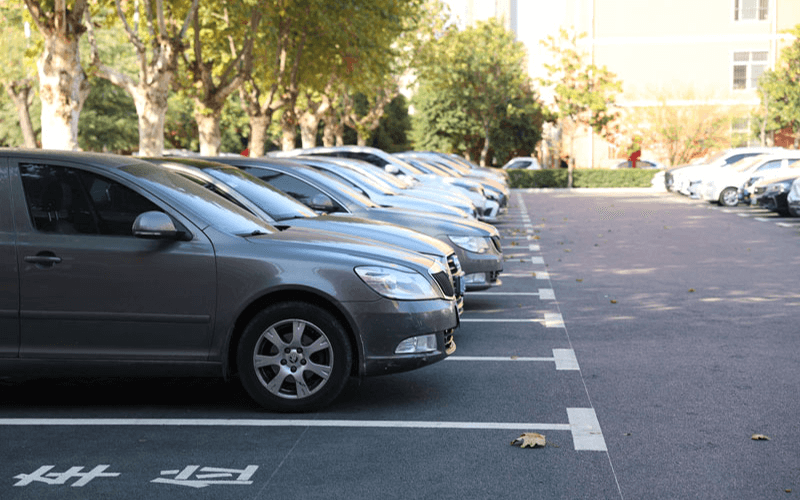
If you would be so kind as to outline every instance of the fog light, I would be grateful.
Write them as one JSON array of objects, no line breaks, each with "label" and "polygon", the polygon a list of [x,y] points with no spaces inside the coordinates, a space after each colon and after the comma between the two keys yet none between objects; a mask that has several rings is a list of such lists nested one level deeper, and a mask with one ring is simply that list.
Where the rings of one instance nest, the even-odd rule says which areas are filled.
[{"label": "fog light", "polygon": [[465,284],[486,284],[486,273],[472,273],[474,274],[469,274],[465,276]]},{"label": "fog light", "polygon": [[436,351],[437,345],[436,334],[429,334],[427,335],[417,336],[408,338],[399,343],[395,351],[395,354],[408,354],[430,352]]}]

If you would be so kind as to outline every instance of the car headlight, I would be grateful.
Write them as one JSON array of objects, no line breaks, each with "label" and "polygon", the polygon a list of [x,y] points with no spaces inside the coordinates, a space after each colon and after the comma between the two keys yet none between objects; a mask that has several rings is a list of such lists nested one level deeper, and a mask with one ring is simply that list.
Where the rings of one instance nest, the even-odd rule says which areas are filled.
[{"label": "car headlight", "polygon": [[[401,300],[414,300],[435,299],[443,297],[435,285],[419,273],[411,269],[402,270],[393,268],[374,266],[361,266],[355,268],[356,274],[371,288],[379,294],[387,298]],[[438,270],[441,266],[437,261],[434,265]]]},{"label": "car headlight", "polygon": [[479,254],[486,253],[490,248],[488,240],[484,237],[470,236],[454,236],[450,235],[448,237],[452,243],[465,250]]},{"label": "car headlight", "polygon": [[768,190],[776,191],[779,194],[790,191],[792,184],[792,180],[788,180],[790,181],[786,181],[770,185]]}]

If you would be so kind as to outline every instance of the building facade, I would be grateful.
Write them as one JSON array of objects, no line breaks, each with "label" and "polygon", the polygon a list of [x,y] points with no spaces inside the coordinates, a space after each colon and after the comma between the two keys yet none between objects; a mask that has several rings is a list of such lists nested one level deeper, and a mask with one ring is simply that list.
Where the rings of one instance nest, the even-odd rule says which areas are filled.
[{"label": "building facade", "polygon": [[[622,82],[624,92],[616,99],[625,116],[632,116],[637,109],[666,105],[679,107],[710,106],[729,108],[738,119],[732,120],[732,134],[749,132],[748,116],[761,105],[757,90],[758,77],[767,69],[775,68],[781,48],[793,40],[784,32],[800,24],[800,0],[522,0],[467,0],[466,17],[468,23],[494,16],[503,18],[529,50],[529,72],[533,79],[546,76],[543,65],[550,57],[539,42],[549,36],[556,36],[561,28],[574,30],[587,35],[582,41],[587,61],[606,67]],[[586,132],[577,141],[576,165],[580,167],[601,166],[606,159],[620,154],[618,148]]]}]

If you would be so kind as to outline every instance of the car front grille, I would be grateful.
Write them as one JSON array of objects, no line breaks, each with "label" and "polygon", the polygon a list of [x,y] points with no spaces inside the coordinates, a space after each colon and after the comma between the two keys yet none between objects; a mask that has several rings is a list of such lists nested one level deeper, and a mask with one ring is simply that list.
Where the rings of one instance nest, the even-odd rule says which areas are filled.
[{"label": "car front grille", "polygon": [[495,247],[498,252],[502,253],[501,246],[501,241],[499,236],[492,236],[492,241]]},{"label": "car front grille", "polygon": [[448,273],[442,271],[436,273],[432,275],[435,280],[447,298],[448,297],[455,297],[453,284],[449,278]]}]

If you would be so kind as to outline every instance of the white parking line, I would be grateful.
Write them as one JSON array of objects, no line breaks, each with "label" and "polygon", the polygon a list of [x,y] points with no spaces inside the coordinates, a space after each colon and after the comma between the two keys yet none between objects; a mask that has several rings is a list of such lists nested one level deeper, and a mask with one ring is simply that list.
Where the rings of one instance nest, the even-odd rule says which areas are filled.
[{"label": "white parking line", "polygon": [[606,451],[605,443],[594,410],[590,408],[567,408],[568,423],[494,422],[421,421],[363,420],[259,419],[134,419],[119,418],[115,419],[39,418],[12,418],[0,419],[0,426],[95,427],[143,426],[158,427],[260,427],[375,428],[442,429],[475,430],[558,431],[571,431],[575,450]]},{"label": "white parking line", "polygon": [[450,356],[444,359],[447,361],[462,361],[485,362],[554,362],[557,370],[561,371],[576,370],[580,370],[574,351],[571,349],[553,349],[553,357],[532,357],[510,356],[501,357],[493,356]]},{"label": "white parking line", "polygon": [[594,409],[590,408],[567,408],[569,422],[572,428],[573,441],[575,450],[602,451],[607,451],[606,444]]},{"label": "white parking line", "polygon": [[529,246],[529,250],[532,251],[536,251],[536,252],[540,251],[540,245],[536,244],[532,244],[530,245]]},{"label": "white parking line", "polygon": [[543,257],[537,256],[533,256],[532,258],[531,256],[530,262],[533,264],[544,265],[545,263]]},{"label": "white parking line", "polygon": [[565,328],[564,320],[560,313],[545,313],[545,327],[550,328]]},{"label": "white parking line", "polygon": [[540,300],[555,300],[555,295],[553,289],[539,289],[539,296]]},{"label": "white parking line", "polygon": [[[508,278],[529,278],[545,280],[549,280],[549,274],[545,271],[537,271],[534,273],[502,273],[501,276],[503,279]],[[475,292],[469,292],[471,294]]]}]

